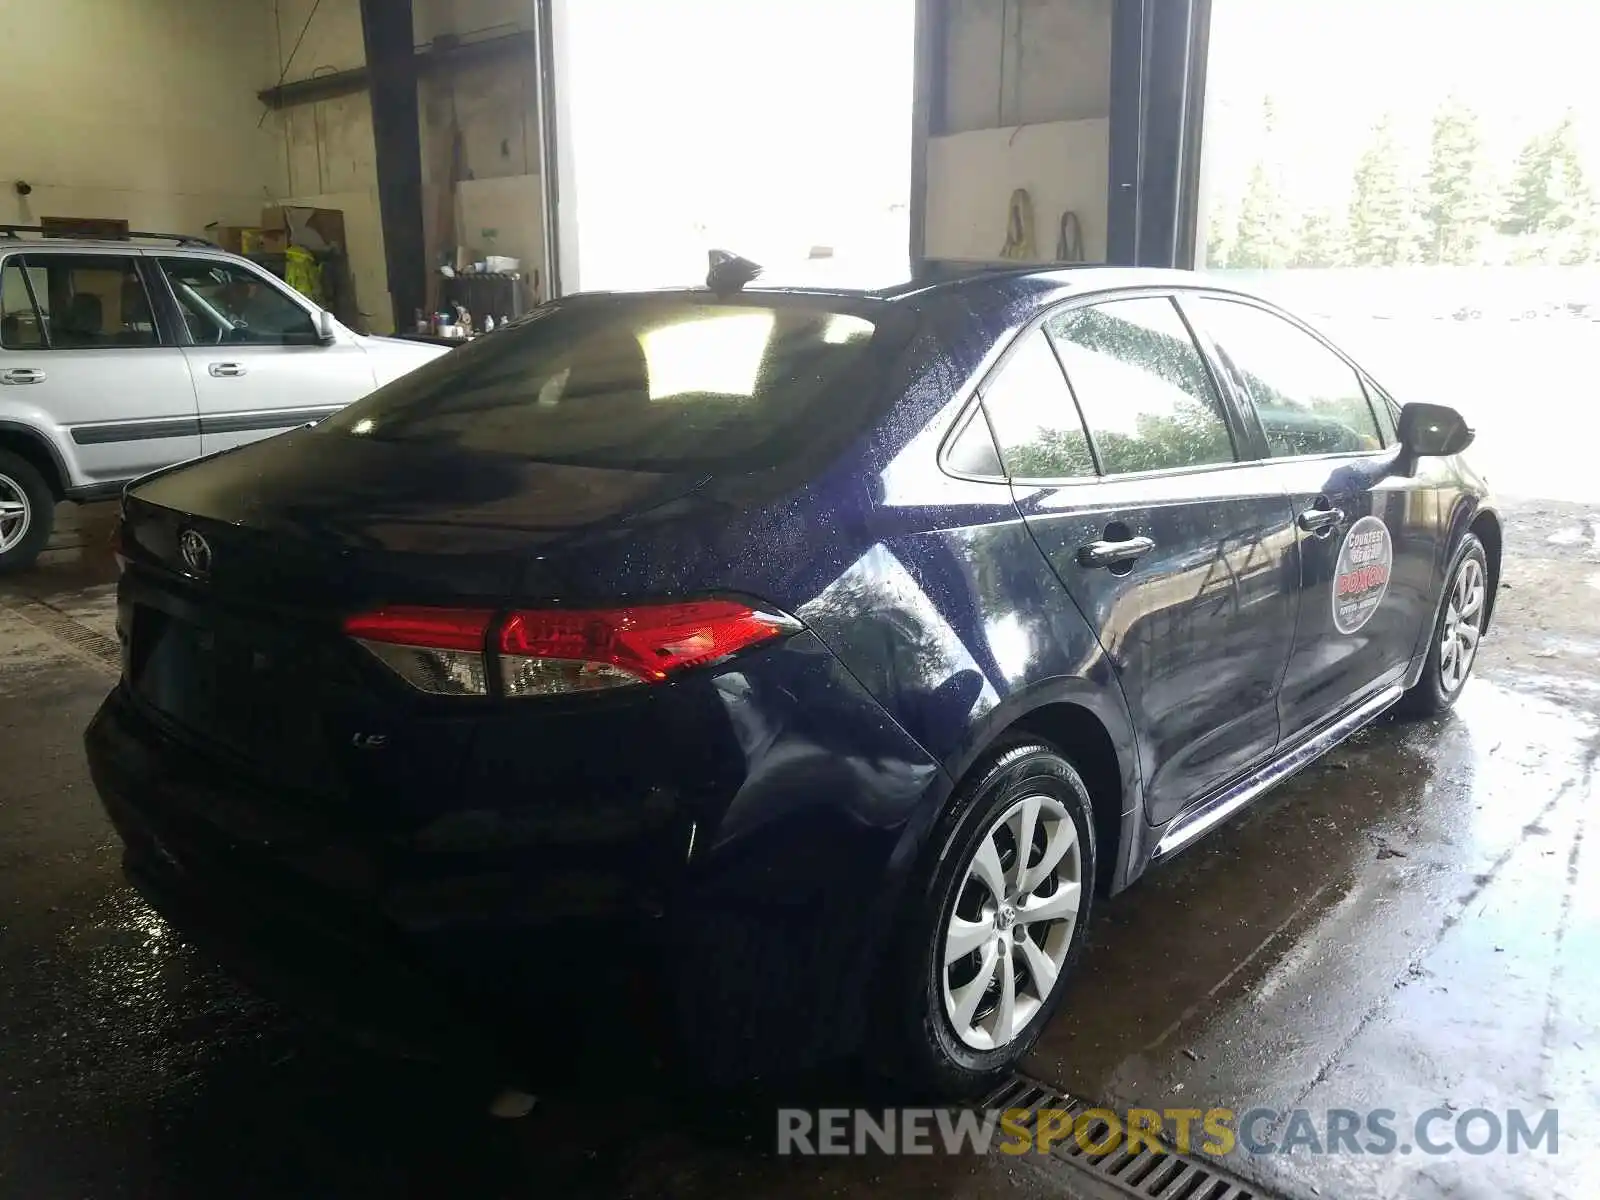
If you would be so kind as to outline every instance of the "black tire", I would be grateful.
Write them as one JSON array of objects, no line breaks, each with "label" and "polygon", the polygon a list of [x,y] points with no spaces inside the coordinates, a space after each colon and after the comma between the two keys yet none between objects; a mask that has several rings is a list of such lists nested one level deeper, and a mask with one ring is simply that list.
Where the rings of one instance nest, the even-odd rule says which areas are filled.
[{"label": "black tire", "polygon": [[0,553],[0,573],[14,572],[31,565],[48,542],[53,526],[56,498],[50,486],[37,469],[25,459],[7,450],[0,450],[0,500],[15,502],[19,500],[27,505],[27,530],[17,544]]},{"label": "black tire", "polygon": [[[934,844],[938,847],[911,893],[891,966],[893,986],[882,989],[887,1007],[879,1063],[903,1081],[926,1088],[939,1097],[971,1097],[993,1087],[1027,1053],[1057,1009],[1082,947],[1092,908],[1096,855],[1091,799],[1077,770],[1054,748],[1032,738],[1008,742],[974,767],[957,791]],[[945,936],[959,900],[965,902],[969,866],[991,827],[1021,800],[1037,795],[1058,802],[1072,822],[1077,838],[1079,896],[1075,923],[1065,938],[1065,955],[1053,984],[1031,1018],[1009,1042],[996,1049],[976,1050],[959,1037],[945,1005]],[[1041,933],[1017,934],[1017,961],[1026,961],[1022,936],[1049,937],[1056,926],[1026,926]],[[1033,849],[1043,849],[1043,827]]]},{"label": "black tire", "polygon": [[1422,718],[1440,715],[1452,709],[1470,677],[1470,671],[1476,660],[1476,646],[1464,673],[1454,682],[1444,668],[1444,641],[1451,610],[1450,599],[1469,563],[1474,564],[1484,583],[1484,593],[1477,619],[1480,639],[1486,626],[1491,595],[1488,591],[1490,576],[1484,547],[1476,535],[1469,533],[1464,536],[1446,576],[1438,615],[1430,633],[1429,653],[1421,675],[1396,706],[1396,712],[1408,717]]}]

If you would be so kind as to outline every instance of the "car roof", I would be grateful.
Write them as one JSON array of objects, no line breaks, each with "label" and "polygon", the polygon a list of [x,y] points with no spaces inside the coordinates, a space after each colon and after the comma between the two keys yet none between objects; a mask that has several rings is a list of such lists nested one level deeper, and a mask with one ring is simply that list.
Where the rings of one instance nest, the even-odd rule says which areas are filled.
[{"label": "car roof", "polygon": [[888,300],[934,292],[957,292],[975,287],[1004,290],[1008,282],[1034,291],[1039,284],[1096,291],[1156,287],[1191,287],[1207,285],[1206,277],[1196,272],[1172,269],[1127,267],[1097,264],[1011,266],[1007,265],[971,264],[968,270],[942,278],[913,280],[874,292]]},{"label": "car roof", "polygon": [[0,233],[0,254],[21,251],[55,251],[78,252],[129,253],[149,250],[166,250],[201,251],[219,254],[231,253],[204,238],[175,235],[141,239],[136,235],[129,238],[105,239],[63,237],[28,237],[10,236]]},{"label": "car roof", "polygon": [[[806,296],[851,301],[902,301],[981,290],[991,304],[998,293],[1037,294],[1042,290],[1091,292],[1143,288],[1209,288],[1237,292],[1235,283],[1192,271],[1155,268],[1134,268],[1093,264],[1058,265],[1046,264],[937,263],[933,271],[914,276],[905,266],[863,270],[825,260],[769,269],[739,291],[742,296]],[[622,290],[589,295],[634,296],[705,296],[705,285],[655,289]]]},{"label": "car roof", "polygon": [[[767,293],[833,296],[842,298],[896,300],[938,293],[949,294],[980,287],[989,292],[1013,282],[1019,291],[1036,289],[1039,284],[1096,291],[1154,287],[1217,287],[1234,292],[1236,286],[1193,271],[1086,264],[1063,265],[972,262],[946,262],[938,264],[944,276],[913,275],[903,264],[865,268],[823,260],[769,271],[743,289],[745,295]],[[178,249],[231,256],[229,251],[203,238],[183,235],[158,235],[141,239],[138,234],[122,239],[8,236],[0,231],[0,252],[39,250],[128,253],[154,249]],[[688,287],[659,289],[663,292],[701,292],[704,288]],[[614,294],[651,294],[653,288]]]}]

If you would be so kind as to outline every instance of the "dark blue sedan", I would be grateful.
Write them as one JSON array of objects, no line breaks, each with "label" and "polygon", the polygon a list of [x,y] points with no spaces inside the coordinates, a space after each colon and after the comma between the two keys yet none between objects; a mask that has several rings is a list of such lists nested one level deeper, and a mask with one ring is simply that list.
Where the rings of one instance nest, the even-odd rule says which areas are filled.
[{"label": "dark blue sedan", "polygon": [[983,1087],[1025,1053],[1057,1006],[1098,898],[1116,892],[1392,706],[1438,714],[1460,695],[1493,609],[1503,538],[1483,482],[1460,457],[1472,434],[1451,409],[1397,402],[1334,346],[1274,306],[1189,273],[1077,269],[1004,272],[880,291],[739,287],[570,297],[423,368],[317,425],[166,471],[129,487],[120,530],[123,677],[86,734],[94,780],[125,843],[128,876],[174,925],[259,984],[407,1049],[452,1038],[530,1060],[566,1041],[602,995],[628,995],[670,1024],[699,1067],[718,1079],[784,1070],[865,1049],[904,1074],[955,1092]]}]

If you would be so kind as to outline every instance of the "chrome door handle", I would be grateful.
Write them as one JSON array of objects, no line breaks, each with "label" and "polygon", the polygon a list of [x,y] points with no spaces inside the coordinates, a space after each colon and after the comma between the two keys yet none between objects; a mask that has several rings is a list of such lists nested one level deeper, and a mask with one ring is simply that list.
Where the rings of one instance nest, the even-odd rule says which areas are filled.
[{"label": "chrome door handle", "polygon": [[1095,541],[1079,547],[1076,556],[1079,565],[1088,568],[1107,567],[1130,563],[1152,551],[1155,547],[1154,540],[1146,536],[1139,536],[1119,541]]},{"label": "chrome door handle", "polygon": [[45,370],[31,368],[13,368],[0,373],[0,382],[9,385],[19,385],[43,382],[47,378]]},{"label": "chrome door handle", "polygon": [[246,374],[246,369],[242,364],[231,362],[215,362],[208,365],[208,373],[214,377],[236,377]]},{"label": "chrome door handle", "polygon": [[1343,523],[1346,517],[1343,510],[1335,508],[1313,508],[1300,513],[1297,519],[1298,526],[1305,532],[1321,535],[1332,531],[1334,527]]}]

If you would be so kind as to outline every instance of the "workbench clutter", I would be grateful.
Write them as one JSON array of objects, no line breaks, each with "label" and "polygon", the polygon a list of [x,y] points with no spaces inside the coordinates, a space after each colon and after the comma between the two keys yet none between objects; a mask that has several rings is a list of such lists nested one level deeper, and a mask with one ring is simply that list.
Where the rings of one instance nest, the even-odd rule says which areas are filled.
[{"label": "workbench clutter", "polygon": [[[524,273],[520,259],[511,256],[490,254],[479,256],[466,246],[446,251],[437,269],[437,311],[427,318],[431,329],[423,330],[420,314],[418,332],[436,333],[445,337],[463,337],[489,331],[491,321],[498,325],[521,315],[538,302],[538,272]],[[468,314],[466,322],[459,319],[462,313]],[[441,332],[440,326],[456,332]]]},{"label": "workbench clutter", "polygon": [[511,321],[509,315],[496,316],[491,312],[475,314],[460,302],[452,301],[437,311],[425,314],[420,308],[415,315],[415,331],[413,337],[420,340],[451,342],[469,340],[483,333],[489,333]]},{"label": "workbench clutter", "polygon": [[344,324],[357,329],[364,328],[349,267],[344,219],[342,210],[292,205],[272,205],[263,209],[259,226],[214,225],[207,230],[221,248],[248,258],[276,274],[296,290],[334,313]]}]

